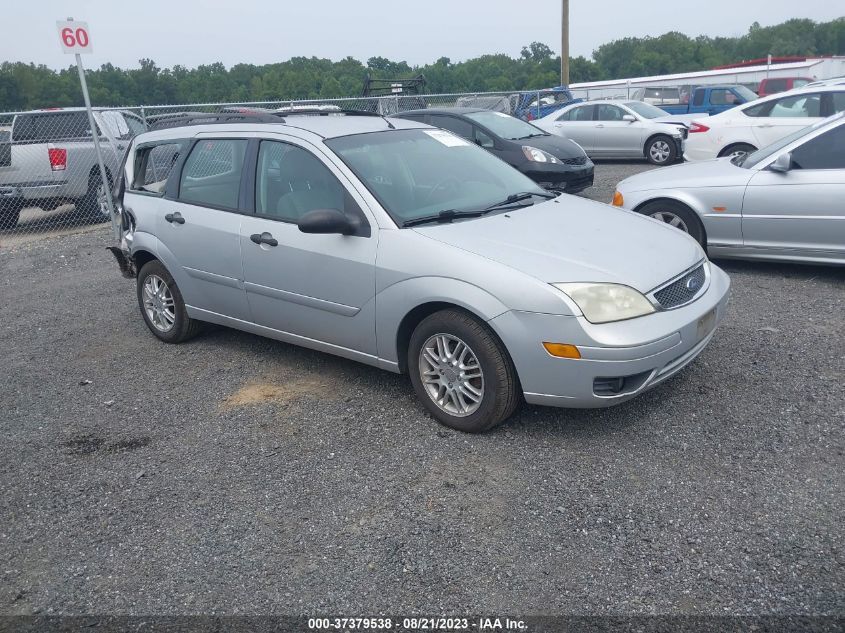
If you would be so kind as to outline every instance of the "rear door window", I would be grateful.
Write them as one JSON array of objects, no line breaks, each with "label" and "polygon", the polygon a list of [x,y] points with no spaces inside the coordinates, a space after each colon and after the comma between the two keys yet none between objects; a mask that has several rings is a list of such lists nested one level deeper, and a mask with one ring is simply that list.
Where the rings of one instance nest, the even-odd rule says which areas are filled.
[{"label": "rear door window", "polygon": [[18,115],[13,123],[12,138],[18,142],[31,142],[36,143],[91,138],[91,132],[86,111],[74,111],[72,112],[60,112],[38,113]]},{"label": "rear door window", "polygon": [[622,121],[625,113],[622,109],[617,106],[608,104],[599,104],[597,107],[597,120],[602,121]]},{"label": "rear door window", "polygon": [[238,205],[242,170],[248,141],[244,139],[201,139],[195,143],[184,164],[180,178],[179,197],[180,201],[216,208],[237,209]]},{"label": "rear door window", "polygon": [[583,106],[576,108],[572,110],[571,121],[593,121],[593,112],[596,107],[591,105],[589,106]]}]

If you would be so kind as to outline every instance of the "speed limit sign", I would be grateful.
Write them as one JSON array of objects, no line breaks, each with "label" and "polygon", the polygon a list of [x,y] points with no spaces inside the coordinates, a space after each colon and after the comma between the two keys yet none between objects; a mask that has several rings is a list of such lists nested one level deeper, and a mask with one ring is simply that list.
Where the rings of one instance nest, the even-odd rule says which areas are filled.
[{"label": "speed limit sign", "polygon": [[87,54],[92,53],[92,48],[89,29],[87,22],[67,21],[57,21],[56,23],[61,44],[65,53],[72,54]]}]

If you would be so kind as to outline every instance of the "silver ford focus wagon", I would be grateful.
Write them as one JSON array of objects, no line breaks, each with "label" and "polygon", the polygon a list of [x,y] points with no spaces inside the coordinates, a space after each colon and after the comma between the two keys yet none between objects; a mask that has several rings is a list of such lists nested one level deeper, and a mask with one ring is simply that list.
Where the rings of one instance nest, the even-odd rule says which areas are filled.
[{"label": "silver ford focus wagon", "polygon": [[725,312],[729,289],[728,275],[710,263],[696,240],[656,220],[575,197],[549,193],[488,152],[448,132],[403,119],[325,112],[313,115],[220,115],[175,121],[136,137],[129,148],[117,193],[121,243],[112,249],[125,276],[137,278],[137,297],[146,326],[162,341],[177,344],[197,334],[208,321],[408,374],[423,405],[438,421],[462,431],[481,432],[507,419],[521,402],[567,407],[602,407],[625,401],[675,374],[704,350]]}]

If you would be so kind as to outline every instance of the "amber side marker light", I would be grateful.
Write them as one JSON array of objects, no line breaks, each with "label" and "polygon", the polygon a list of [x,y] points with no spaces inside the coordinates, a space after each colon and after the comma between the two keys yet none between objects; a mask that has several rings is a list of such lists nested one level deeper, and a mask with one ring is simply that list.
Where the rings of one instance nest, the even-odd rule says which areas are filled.
[{"label": "amber side marker light", "polygon": [[624,202],[623,195],[618,191],[616,191],[613,196],[612,205],[619,207],[623,206]]},{"label": "amber side marker light", "polygon": [[577,359],[581,359],[581,354],[576,345],[544,342],[543,345],[547,352],[552,356],[562,358]]}]

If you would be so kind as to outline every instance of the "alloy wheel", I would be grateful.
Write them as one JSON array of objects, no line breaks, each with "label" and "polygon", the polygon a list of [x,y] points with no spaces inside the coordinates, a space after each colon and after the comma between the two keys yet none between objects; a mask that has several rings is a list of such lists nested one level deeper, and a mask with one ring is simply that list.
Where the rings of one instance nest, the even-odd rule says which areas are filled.
[{"label": "alloy wheel", "polygon": [[482,369],[475,353],[463,340],[451,334],[439,333],[429,337],[421,348],[418,362],[420,378],[424,389],[436,406],[448,414],[458,417],[466,417],[477,411],[481,404],[484,392],[484,378]]},{"label": "alloy wheel", "polygon": [[159,331],[165,333],[170,331],[174,326],[176,317],[175,310],[175,302],[171,292],[165,281],[157,275],[151,274],[143,282],[143,303],[145,312],[150,322]]},{"label": "alloy wheel", "polygon": [[656,211],[658,212],[651,213],[649,217],[651,217],[683,231],[689,233],[688,227],[682,218],[676,214],[670,211]]}]

